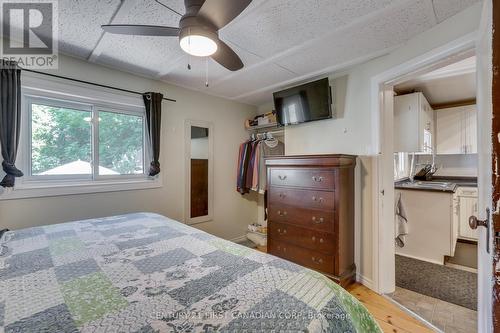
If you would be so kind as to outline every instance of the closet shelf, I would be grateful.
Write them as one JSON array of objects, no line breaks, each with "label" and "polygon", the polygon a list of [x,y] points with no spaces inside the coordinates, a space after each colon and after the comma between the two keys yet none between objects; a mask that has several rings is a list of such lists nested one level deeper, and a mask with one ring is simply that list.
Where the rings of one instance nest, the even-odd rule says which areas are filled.
[{"label": "closet shelf", "polygon": [[283,127],[278,125],[277,123],[271,123],[269,124],[253,126],[245,129],[251,132],[267,129],[270,129],[283,130]]},{"label": "closet shelf", "polygon": [[285,131],[283,126],[279,126],[276,124],[265,124],[267,125],[256,126],[249,128],[247,128],[247,131],[253,134],[262,134],[267,133],[280,137],[285,135]]}]

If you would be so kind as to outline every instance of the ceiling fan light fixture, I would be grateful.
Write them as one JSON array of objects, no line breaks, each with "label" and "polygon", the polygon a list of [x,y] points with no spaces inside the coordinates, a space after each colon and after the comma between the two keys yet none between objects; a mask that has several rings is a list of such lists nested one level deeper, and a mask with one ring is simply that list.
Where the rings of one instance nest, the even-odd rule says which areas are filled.
[{"label": "ceiling fan light fixture", "polygon": [[213,55],[216,52],[218,47],[216,42],[212,39],[208,37],[200,35],[186,35],[180,39],[180,45],[183,50],[187,53],[193,56],[201,57],[205,57]]}]

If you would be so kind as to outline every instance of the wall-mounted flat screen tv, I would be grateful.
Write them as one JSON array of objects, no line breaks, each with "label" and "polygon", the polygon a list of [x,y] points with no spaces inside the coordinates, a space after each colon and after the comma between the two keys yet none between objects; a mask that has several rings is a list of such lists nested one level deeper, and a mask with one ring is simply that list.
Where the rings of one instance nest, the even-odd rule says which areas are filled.
[{"label": "wall-mounted flat screen tv", "polygon": [[275,109],[277,113],[277,121],[282,125],[287,125],[296,124],[313,121],[332,118],[332,108],[331,91],[328,78],[309,83],[285,90],[273,93]]}]

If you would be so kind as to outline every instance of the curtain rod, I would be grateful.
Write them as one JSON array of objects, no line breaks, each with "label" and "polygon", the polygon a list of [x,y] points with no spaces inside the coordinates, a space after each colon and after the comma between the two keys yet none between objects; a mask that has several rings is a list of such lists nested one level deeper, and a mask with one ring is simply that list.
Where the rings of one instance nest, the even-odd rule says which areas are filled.
[{"label": "curtain rod", "polygon": [[[77,79],[48,73],[32,70],[30,69],[20,68],[21,70],[38,74],[45,75],[53,77],[72,81],[87,84],[101,87],[115,90],[134,94],[143,95],[143,93],[138,92],[121,88],[105,85],[87,81]],[[163,96],[163,100],[169,101],[172,102],[177,102],[176,100],[164,97]]]}]

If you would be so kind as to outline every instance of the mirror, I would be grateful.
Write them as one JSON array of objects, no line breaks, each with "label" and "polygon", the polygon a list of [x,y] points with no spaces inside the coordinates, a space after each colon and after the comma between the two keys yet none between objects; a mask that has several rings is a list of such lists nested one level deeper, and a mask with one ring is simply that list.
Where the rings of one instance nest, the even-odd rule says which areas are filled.
[{"label": "mirror", "polygon": [[188,121],[186,127],[186,169],[188,178],[186,190],[187,195],[186,200],[186,211],[187,223],[191,224],[210,221],[212,218],[212,154],[212,127],[210,123],[195,121]]}]

